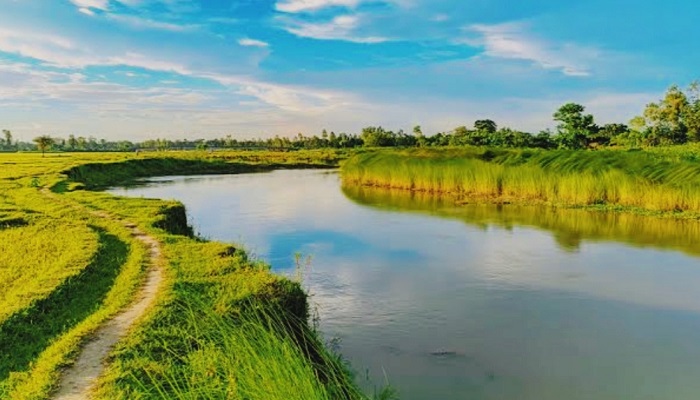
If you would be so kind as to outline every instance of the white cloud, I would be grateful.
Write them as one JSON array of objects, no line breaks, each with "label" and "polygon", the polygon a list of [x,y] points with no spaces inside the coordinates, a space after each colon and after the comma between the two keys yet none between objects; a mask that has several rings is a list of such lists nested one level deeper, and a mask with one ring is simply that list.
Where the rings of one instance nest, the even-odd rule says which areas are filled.
[{"label": "white cloud", "polygon": [[340,91],[317,89],[305,86],[299,86],[262,82],[250,77],[205,73],[201,73],[197,76],[215,81],[223,85],[234,88],[238,94],[253,97],[268,105],[287,111],[297,113],[316,113],[357,103],[358,99],[348,93]]},{"label": "white cloud", "polygon": [[320,10],[321,9],[334,6],[355,7],[360,3],[360,0],[285,0],[281,1],[278,1],[275,6],[276,10],[289,13],[295,13]]},{"label": "white cloud", "polygon": [[[74,5],[80,9],[84,9],[90,11],[92,9],[96,9],[104,11],[107,11],[109,7],[109,0],[70,0]],[[80,10],[84,13],[85,11]]]},{"label": "white cloud", "polygon": [[38,60],[50,65],[63,68],[84,68],[90,66],[114,66],[123,65],[153,70],[173,72],[184,75],[190,75],[191,71],[181,64],[152,58],[136,52],[130,52],[120,55],[109,55],[97,54],[84,46],[77,46],[70,40],[57,35],[46,33],[38,33],[16,30],[7,30],[0,28],[0,52],[11,53]]},{"label": "white cloud", "polygon": [[4,29],[0,27],[0,45],[13,50],[9,50],[12,52],[17,52],[27,45],[34,44],[43,45],[65,49],[72,49],[75,47],[71,41],[65,38],[51,34],[35,33],[37,32],[20,31],[13,29]]},{"label": "white cloud", "polygon": [[461,43],[484,48],[487,56],[499,58],[531,61],[543,68],[557,70],[566,75],[580,77],[589,76],[591,73],[587,65],[588,61],[597,57],[599,52],[595,49],[585,48],[571,44],[558,44],[537,38],[529,34],[523,24],[517,23],[506,23],[494,25],[487,25],[479,24],[468,26],[465,30],[478,34],[478,38],[470,38],[462,39]]},{"label": "white cloud", "polygon": [[188,68],[181,64],[163,60],[153,59],[147,56],[137,53],[129,52],[122,56],[109,57],[94,60],[92,65],[116,66],[120,65],[140,68],[157,71],[173,72],[182,75],[193,75],[193,72]]},{"label": "white cloud", "polygon": [[116,0],[121,4],[128,7],[137,9],[155,6],[163,7],[174,13],[183,13],[195,11],[200,9],[199,3],[191,0]]},{"label": "white cloud", "polygon": [[79,8],[78,10],[79,12],[90,16],[94,16],[95,14],[95,12],[88,8]]},{"label": "white cloud", "polygon": [[102,82],[90,82],[83,73],[46,71],[28,64],[15,63],[13,64],[0,64],[0,99],[26,100],[30,101],[51,100],[77,101],[90,100],[87,104],[107,103],[125,100],[131,103],[151,102],[165,95],[173,95],[173,101],[179,103],[179,98],[185,98],[190,99],[191,92],[177,89],[149,88],[132,88],[118,84]]},{"label": "white cloud", "polygon": [[333,18],[330,22],[322,23],[306,22],[288,18],[278,19],[283,22],[283,29],[297,36],[321,40],[339,40],[360,43],[381,43],[389,40],[388,38],[377,36],[368,36],[358,35],[355,31],[359,26],[361,21],[359,15],[341,15]]},{"label": "white cloud", "polygon": [[[342,121],[357,114],[366,105],[352,96],[339,91],[318,90],[314,88],[261,82],[250,77],[208,74],[191,72],[193,76],[214,80],[226,87],[219,89],[181,89],[164,86],[144,88],[112,83],[91,81],[81,74],[45,71],[28,64],[14,64],[4,65],[0,63],[0,117],[21,135],[28,137],[42,133],[42,126],[51,126],[53,134],[64,135],[68,133],[96,134],[100,137],[129,139],[164,135],[171,137],[205,129],[209,138],[223,133],[240,132],[248,135],[271,134],[290,134],[309,129],[310,124],[320,124],[319,120]],[[32,127],[23,126],[29,117],[41,126]],[[256,98],[256,102],[246,101],[250,97]],[[105,123],[118,120],[119,124]]]},{"label": "white cloud", "polygon": [[52,64],[69,65],[74,65],[80,63],[81,51],[69,40],[57,35],[40,33],[28,31],[21,31],[14,29],[6,29],[0,28],[0,51],[11,53],[44,61]]},{"label": "white cloud", "polygon": [[260,47],[264,48],[269,47],[269,43],[259,40],[248,38],[242,38],[238,40],[238,44],[242,46],[249,47]]},{"label": "white cloud", "polygon": [[154,20],[133,15],[115,14],[108,14],[107,18],[113,21],[120,23],[139,29],[152,29],[169,31],[174,32],[194,31],[200,28],[198,25],[188,24],[178,24],[167,22]]},{"label": "white cloud", "polygon": [[[236,93],[243,96],[252,97],[269,106],[295,113],[313,113],[348,104],[352,99],[347,94],[336,91],[324,91],[311,88],[261,82],[249,77],[215,74],[207,71],[195,70],[180,63],[157,59],[135,52],[130,52],[120,55],[95,54],[84,46],[78,46],[60,36],[0,29],[0,51],[18,54],[38,60],[55,67],[74,69],[80,69],[91,66],[126,66],[156,71],[172,72],[180,75],[208,79],[228,87]],[[93,84],[82,88],[87,91],[100,87]],[[65,84],[60,82],[56,85]]]}]

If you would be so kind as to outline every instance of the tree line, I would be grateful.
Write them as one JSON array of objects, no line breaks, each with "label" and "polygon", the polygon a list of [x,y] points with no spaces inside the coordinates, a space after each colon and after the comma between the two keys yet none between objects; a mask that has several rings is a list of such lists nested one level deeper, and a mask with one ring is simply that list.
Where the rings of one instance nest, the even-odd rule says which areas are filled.
[{"label": "tree line", "polygon": [[53,137],[46,135],[35,138],[32,143],[14,141],[10,130],[3,130],[3,136],[0,140],[0,150],[9,151],[47,150],[68,151],[116,151],[160,150],[255,149],[313,149],[324,148],[456,146],[483,146],[513,148],[576,149],[598,148],[609,146],[632,147],[671,145],[692,142],[700,142],[700,83],[695,82],[684,90],[675,85],[669,88],[662,99],[647,105],[640,116],[633,118],[628,124],[616,123],[597,125],[593,115],[585,113],[585,106],[575,103],[564,104],[553,114],[553,118],[558,124],[554,131],[544,130],[535,134],[498,126],[492,119],[482,119],[475,121],[472,127],[460,126],[450,131],[425,135],[420,126],[415,126],[411,132],[387,130],[379,126],[366,127],[358,134],[339,133],[323,131],[320,135],[307,136],[301,133],[291,137],[276,137],[264,139],[236,139],[230,135],[216,139],[173,140],[169,139],[151,139],[140,142],[98,140],[94,138],[70,135],[67,139]]}]

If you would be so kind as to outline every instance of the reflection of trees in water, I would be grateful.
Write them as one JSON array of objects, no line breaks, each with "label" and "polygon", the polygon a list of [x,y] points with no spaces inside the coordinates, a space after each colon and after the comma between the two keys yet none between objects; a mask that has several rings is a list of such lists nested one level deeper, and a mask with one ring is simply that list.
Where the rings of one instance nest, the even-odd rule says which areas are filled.
[{"label": "reflection of trees in water", "polygon": [[636,214],[570,209],[561,209],[545,206],[535,206],[479,204],[455,205],[454,198],[437,196],[428,193],[350,185],[345,185],[342,190],[348,198],[359,204],[387,210],[418,212],[451,219],[457,219],[484,230],[494,226],[509,230],[515,227],[532,227],[551,231],[555,240],[562,249],[568,251],[577,251],[584,240],[619,242],[641,247],[669,248],[700,256],[700,221],[642,216]]},{"label": "reflection of trees in water", "polygon": [[560,247],[561,249],[572,252],[579,251],[583,238],[579,233],[556,231],[554,231],[553,236],[556,242]]}]

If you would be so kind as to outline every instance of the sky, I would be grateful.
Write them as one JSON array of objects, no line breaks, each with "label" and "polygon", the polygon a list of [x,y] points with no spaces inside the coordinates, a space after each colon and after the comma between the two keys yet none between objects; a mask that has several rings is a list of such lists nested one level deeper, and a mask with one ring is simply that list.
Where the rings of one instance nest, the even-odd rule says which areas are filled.
[{"label": "sky", "polygon": [[0,128],[11,130],[16,138],[27,140],[39,135],[66,137],[70,134],[115,140],[142,140],[148,138],[212,138],[227,135],[242,138],[320,134],[322,130],[357,133],[364,127],[380,125],[388,129],[409,131],[419,124],[427,134],[472,124],[475,119],[491,118],[501,126],[535,132],[556,126],[551,116],[560,105],[571,101],[583,104],[599,123],[624,122],[641,113],[645,104],[659,99],[671,84],[685,86],[700,76],[700,52],[696,51],[700,30],[700,2],[689,0],[615,0],[557,1],[549,0],[0,0]]}]

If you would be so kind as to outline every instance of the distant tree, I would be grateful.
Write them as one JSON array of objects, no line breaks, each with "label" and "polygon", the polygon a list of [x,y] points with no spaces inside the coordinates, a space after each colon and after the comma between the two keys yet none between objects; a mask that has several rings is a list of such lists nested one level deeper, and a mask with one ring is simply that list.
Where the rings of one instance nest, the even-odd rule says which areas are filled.
[{"label": "distant tree", "polygon": [[491,134],[495,133],[497,130],[497,124],[493,120],[487,119],[483,119],[485,120],[478,120],[474,122],[474,126],[475,130],[486,133]]},{"label": "distant tree", "polygon": [[427,141],[430,146],[447,146],[452,144],[453,136],[454,135],[441,132],[438,133],[425,139],[428,140]]},{"label": "distant tree", "polygon": [[636,116],[629,121],[629,125],[630,129],[635,131],[640,132],[644,131],[646,128],[646,120],[644,117],[640,116]]},{"label": "distant tree", "polygon": [[[668,89],[663,99],[656,103],[649,103],[646,107],[638,122],[644,121],[644,128],[643,133],[648,145],[671,144],[678,144],[686,142],[690,138],[700,138],[700,117],[693,111],[697,108],[700,112],[700,105],[695,99],[689,100],[689,96],[678,87],[674,85]],[[696,85],[691,85],[691,93],[693,93],[692,89]]]},{"label": "distant tree", "polygon": [[689,86],[688,93],[688,106],[684,109],[683,118],[688,131],[688,138],[693,141],[697,142],[700,141],[700,82],[696,81]]},{"label": "distant tree", "polygon": [[[203,151],[206,150],[210,147],[209,146],[204,139],[198,139],[193,142],[197,145],[195,145],[195,149]],[[164,140],[158,139],[158,141],[157,145],[159,150],[165,150],[167,149],[167,145]]]},{"label": "distant tree", "polygon": [[489,145],[512,148],[524,148],[533,146],[533,137],[528,133],[518,131],[508,128],[502,128],[497,131],[489,135]]},{"label": "distant tree", "polygon": [[556,144],[552,138],[552,134],[549,130],[545,130],[540,132],[536,135],[532,137],[531,146],[533,147],[545,149],[551,149],[556,147]]},{"label": "distant tree", "polygon": [[573,103],[567,103],[559,108],[554,115],[554,120],[560,122],[557,128],[558,134],[556,138],[560,148],[579,149],[584,148],[588,146],[590,137],[597,133],[598,129],[594,122],[593,116],[589,114],[584,114],[585,107],[579,104]]},{"label": "distant tree", "polygon": [[5,139],[5,143],[8,149],[12,147],[13,136],[12,135],[11,131],[5,129],[2,131]]},{"label": "distant tree", "polygon": [[224,140],[224,147],[229,148],[233,148],[235,143],[234,139],[232,137],[230,134],[226,136]]},{"label": "distant tree", "polygon": [[54,139],[49,136],[43,135],[45,136],[40,136],[33,139],[33,140],[36,144],[38,149],[42,152],[42,157],[46,156],[45,155],[45,151],[51,147],[54,143]]},{"label": "distant tree", "polygon": [[611,123],[603,126],[598,132],[594,134],[589,137],[589,146],[593,147],[606,146],[610,144],[614,139],[619,137],[628,133],[630,129],[627,125],[623,124],[615,123]]},{"label": "distant tree", "polygon": [[416,140],[417,145],[423,148],[426,144],[426,139],[422,131],[421,125],[417,125],[413,127],[413,134]]},{"label": "distant tree", "polygon": [[339,146],[339,142],[338,137],[335,133],[334,131],[331,131],[328,137],[328,143],[330,147],[334,148],[338,148]]},{"label": "distant tree", "polygon": [[381,127],[367,127],[362,129],[361,138],[363,141],[365,146],[370,147],[380,147],[395,146],[395,135],[392,131],[387,131]]},{"label": "distant tree", "polygon": [[83,151],[87,150],[88,143],[86,138],[82,136],[81,136],[77,138],[77,145],[78,149]]},{"label": "distant tree", "polygon": [[459,126],[454,128],[452,132],[449,136],[449,145],[454,146],[467,145],[469,140],[470,131],[464,126]]},{"label": "distant tree", "polygon": [[[172,143],[168,140],[163,138],[164,139],[156,139],[155,144],[156,149],[159,151],[165,151],[171,148]],[[201,144],[206,148],[207,147],[203,139],[200,139],[200,144]]]},{"label": "distant tree", "polygon": [[78,145],[78,141],[73,134],[70,134],[69,137],[68,141],[68,145],[71,151],[74,151]]}]

